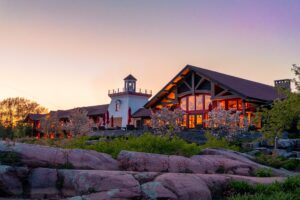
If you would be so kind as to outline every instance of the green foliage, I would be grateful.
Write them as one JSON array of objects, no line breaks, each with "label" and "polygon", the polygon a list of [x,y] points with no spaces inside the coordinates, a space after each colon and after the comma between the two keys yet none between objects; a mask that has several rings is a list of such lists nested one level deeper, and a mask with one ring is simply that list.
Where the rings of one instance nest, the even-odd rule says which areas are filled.
[{"label": "green foliage", "polygon": [[263,132],[265,137],[268,138],[274,139],[276,135],[277,136],[281,136],[279,135],[284,131],[292,132],[294,131],[299,132],[300,130],[298,126],[298,125],[300,121],[300,98],[299,94],[295,93],[285,92],[287,96],[288,97],[284,100],[276,100],[273,104],[271,108],[272,109],[263,108],[261,111],[263,125],[262,132]]},{"label": "green foliage", "polygon": [[224,138],[218,138],[214,136],[209,132],[207,132],[206,131],[205,136],[207,140],[206,143],[200,146],[201,149],[210,148],[219,148],[228,149],[236,151],[240,151],[240,147],[235,145],[234,145],[227,140],[223,137]]},{"label": "green foliage", "polygon": [[33,135],[32,134],[32,130],[33,131],[31,126],[27,124],[21,123],[17,123],[16,127],[13,128],[14,136],[18,138],[29,136]]},{"label": "green foliage", "polygon": [[[118,157],[117,156],[121,150],[125,150],[143,152],[165,154],[171,155],[172,154],[188,156],[194,155],[199,153],[200,151],[199,147],[195,144],[189,144],[183,140],[176,137],[170,139],[169,137],[165,136],[155,136],[151,134],[145,134],[139,137],[117,138],[111,141],[104,142],[100,142],[89,146],[89,148],[97,151],[106,153],[110,154],[114,157]],[[83,147],[83,144],[79,142],[79,146]]]},{"label": "green foliage", "polygon": [[272,175],[272,170],[269,168],[259,168],[261,169],[257,169],[255,172],[255,175],[258,177],[271,177]]},{"label": "green foliage", "polygon": [[87,141],[91,138],[86,136],[70,139],[59,140],[43,139],[23,139],[19,141],[23,142],[37,144],[59,147],[63,148],[76,149],[85,149],[94,150],[112,155],[115,159],[121,150],[125,150],[143,152],[173,155],[191,156],[194,155],[199,154],[201,150],[200,147],[195,144],[190,144],[185,141],[181,139],[176,137],[170,138],[167,136],[156,136],[150,133],[146,133],[141,136],[137,137],[132,136],[128,137],[123,137],[115,138],[111,140],[100,141],[96,143],[92,144],[87,144]]},{"label": "green foliage", "polygon": [[275,101],[270,109],[265,108],[261,110],[261,113],[263,125],[262,131],[266,138],[274,139],[276,135],[279,136],[283,131],[287,131],[291,133],[297,133],[298,137],[300,132],[300,92],[300,67],[294,64],[292,67],[292,71],[294,72],[295,76],[294,82],[298,91],[294,93],[287,91],[281,91],[287,98],[283,100],[279,100]]},{"label": "green foliage", "polygon": [[296,171],[300,170],[300,160],[296,159],[286,159],[286,158],[274,155],[268,155],[260,154],[255,157],[255,159],[256,161],[262,164],[276,168],[284,168],[288,170],[296,170]]},{"label": "green foliage", "polygon": [[259,184],[254,186],[250,185],[249,184],[244,182],[236,181],[230,183],[227,192],[227,199],[232,200],[285,200],[289,200],[300,199],[299,197],[300,193],[300,176],[294,176],[296,177],[291,177],[287,178],[285,182],[281,183],[276,182],[272,184],[268,185]]}]

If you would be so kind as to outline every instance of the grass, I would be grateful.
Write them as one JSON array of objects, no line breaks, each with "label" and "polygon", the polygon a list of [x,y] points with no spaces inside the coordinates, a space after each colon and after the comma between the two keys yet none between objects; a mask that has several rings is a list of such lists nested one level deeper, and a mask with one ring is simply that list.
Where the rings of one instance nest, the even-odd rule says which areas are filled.
[{"label": "grass", "polygon": [[[51,146],[72,149],[82,149],[93,150],[109,154],[116,158],[120,151],[124,150],[133,151],[153,153],[161,154],[174,155],[190,156],[199,154],[201,150],[200,146],[193,143],[191,144],[187,142],[182,139],[176,137],[172,138],[165,136],[157,136],[147,133],[143,135],[138,137],[131,136],[129,137],[120,137],[112,139],[109,139],[90,144],[87,144],[87,140],[88,142],[92,138],[87,136],[70,139],[57,139],[53,140],[49,139],[30,139],[19,141],[21,142]],[[98,139],[100,138],[93,137],[92,139]]]},{"label": "grass", "polygon": [[261,169],[257,169],[255,172],[256,177],[271,177],[272,175],[272,170],[269,168],[259,168]]},{"label": "grass", "polygon": [[[44,145],[63,148],[72,149],[81,149],[94,150],[100,152],[106,153],[111,155],[115,158],[118,156],[119,152],[123,150],[153,153],[171,155],[179,155],[188,157],[199,154],[203,149],[208,148],[218,148],[229,149],[238,151],[240,147],[231,144],[225,139],[218,139],[210,134],[206,134],[207,140],[204,145],[198,145],[194,143],[189,143],[184,140],[177,137],[171,138],[167,136],[156,136],[150,133],[146,133],[141,136],[137,137],[134,136],[124,137],[107,138],[96,136],[92,136],[90,137],[86,136],[69,139],[44,139],[24,138],[17,141],[27,143]],[[95,141],[97,142],[90,143],[91,140]]]},{"label": "grass", "polygon": [[237,181],[231,182],[226,192],[227,199],[230,200],[286,200],[299,200],[300,198],[300,176],[294,176],[296,177],[291,177],[287,178],[285,182],[281,183],[276,182],[272,184],[268,185],[264,185],[260,184],[253,186],[248,184],[248,183]]}]

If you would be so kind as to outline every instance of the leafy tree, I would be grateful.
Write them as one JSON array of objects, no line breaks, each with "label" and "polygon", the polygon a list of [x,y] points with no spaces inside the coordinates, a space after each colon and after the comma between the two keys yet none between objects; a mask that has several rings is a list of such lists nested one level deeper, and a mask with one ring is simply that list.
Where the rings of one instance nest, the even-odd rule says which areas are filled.
[{"label": "leafy tree", "polygon": [[300,66],[298,66],[295,64],[292,65],[292,70],[294,73],[296,77],[293,79],[294,84],[295,82],[296,88],[300,93]]},{"label": "leafy tree", "polygon": [[[282,91],[287,97],[283,100],[277,100],[271,105],[271,109],[263,108],[261,113],[262,117],[263,126],[262,131],[265,137],[274,139],[276,136],[280,136],[284,131],[300,133],[300,93],[298,92]],[[294,80],[297,90],[300,91],[300,67],[296,65],[292,65],[292,70],[295,74],[296,78]]]},{"label": "leafy tree", "polygon": [[31,113],[32,114],[37,114],[46,113],[47,109],[41,106],[37,103],[33,101],[24,98],[18,97],[14,98],[8,98],[1,101],[0,102],[0,122],[1,120],[3,126],[7,127],[9,126],[13,127],[16,126],[17,122],[25,119],[26,116]]}]

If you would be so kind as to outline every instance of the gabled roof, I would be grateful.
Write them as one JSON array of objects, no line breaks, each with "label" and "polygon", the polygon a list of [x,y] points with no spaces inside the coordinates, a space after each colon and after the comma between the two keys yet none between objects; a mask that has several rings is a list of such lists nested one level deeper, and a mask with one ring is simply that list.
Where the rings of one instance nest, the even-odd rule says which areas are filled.
[{"label": "gabled roof", "polygon": [[135,80],[136,81],[137,80],[133,75],[129,74],[128,76],[123,79],[126,80]]},{"label": "gabled roof", "polygon": [[269,102],[282,97],[278,93],[275,87],[268,85],[245,79],[229,75],[206,69],[190,65],[187,65],[160,91],[144,106],[149,108],[155,102],[161,98],[171,87],[182,79],[184,75],[187,75],[191,70],[199,74],[232,91],[238,94],[243,98]]},{"label": "gabled roof", "polygon": [[134,118],[146,117],[150,117],[151,116],[151,112],[150,109],[142,108],[138,109],[132,116]]},{"label": "gabled roof", "polygon": [[[108,109],[109,104],[105,104],[101,105],[92,106],[82,107],[77,107],[81,109],[84,109],[89,113],[86,115],[90,116],[101,115],[105,114]],[[52,111],[51,110],[50,115],[55,113],[59,119],[65,119],[69,118],[70,114],[70,112],[77,108],[73,108],[75,109],[63,110]],[[24,121],[28,121],[28,119],[30,119],[34,121],[38,121],[42,119],[42,118],[46,116],[46,114],[29,114]]]},{"label": "gabled roof", "polygon": [[42,119],[47,115],[45,114],[28,114],[24,120],[24,122],[28,122],[30,120],[34,121],[38,121]]}]

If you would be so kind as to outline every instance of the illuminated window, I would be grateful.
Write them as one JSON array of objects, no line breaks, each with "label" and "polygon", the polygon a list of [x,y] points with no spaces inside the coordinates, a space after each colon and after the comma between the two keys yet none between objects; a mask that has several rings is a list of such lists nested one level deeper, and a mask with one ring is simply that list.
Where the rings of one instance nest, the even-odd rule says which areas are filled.
[{"label": "illuminated window", "polygon": [[237,109],[237,100],[229,100],[228,103],[228,109]]},{"label": "illuminated window", "polygon": [[206,95],[204,96],[205,100],[205,110],[209,110],[209,106],[211,103],[211,96],[210,95]]},{"label": "illuminated window", "polygon": [[187,125],[187,115],[183,115],[183,117],[182,126],[186,127]]},{"label": "illuminated window", "polygon": [[196,98],[196,110],[203,110],[203,95],[197,95]]},{"label": "illuminated window", "polygon": [[196,118],[196,124],[198,125],[202,125],[203,121],[202,115],[197,115]]},{"label": "illuminated window", "polygon": [[195,96],[188,96],[188,110],[190,111],[194,111],[195,109]]},{"label": "illuminated window", "polygon": [[195,128],[195,115],[189,115],[189,128]]},{"label": "illuminated window", "polygon": [[188,109],[186,109],[187,107],[187,98],[185,97],[183,98],[181,98],[180,104],[180,108],[185,111]]},{"label": "illuminated window", "polygon": [[242,99],[239,99],[238,102],[238,109],[242,110],[243,108],[242,103]]},{"label": "illuminated window", "polygon": [[225,109],[225,101],[218,101],[218,104],[217,102],[218,107],[222,108],[220,109]]}]

